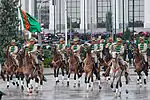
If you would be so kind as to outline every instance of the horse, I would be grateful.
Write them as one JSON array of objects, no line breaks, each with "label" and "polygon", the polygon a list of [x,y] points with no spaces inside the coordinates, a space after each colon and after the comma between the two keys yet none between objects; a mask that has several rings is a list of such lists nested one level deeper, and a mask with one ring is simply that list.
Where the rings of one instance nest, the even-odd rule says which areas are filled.
[{"label": "horse", "polygon": [[[78,75],[78,87],[80,87],[80,80],[81,74],[79,74],[79,68],[78,68],[80,64],[79,65],[79,60],[77,56],[75,56],[75,55],[71,49],[70,47],[67,51],[67,54],[69,58],[68,61],[68,65],[69,63],[68,68],[68,75],[67,82],[67,86],[69,86],[69,81],[71,73],[74,73],[74,86],[75,88],[77,83],[76,80],[76,75]],[[81,66],[80,65],[80,67],[81,67]]]},{"label": "horse", "polygon": [[[32,85],[33,80],[34,78],[36,83],[35,88],[37,89],[35,89],[38,94],[38,86],[40,82],[41,87],[42,89],[43,82],[43,78],[44,78],[43,74],[43,70],[44,70],[42,66],[39,70],[37,67],[38,66],[34,66],[36,65],[34,59],[33,59],[31,54],[28,54],[28,52],[26,52],[25,48],[24,48],[20,50],[19,53],[21,56],[19,57],[20,56],[16,57],[19,59],[19,64],[21,64],[20,66],[21,72],[22,72],[24,73],[20,75],[23,75],[20,77],[25,78],[27,84],[25,85],[27,85],[27,89],[28,93],[32,93],[33,86]],[[21,84],[22,85],[23,85],[22,81]],[[34,68],[36,67],[36,69]]]},{"label": "horse", "polygon": [[54,46],[53,50],[52,48],[53,60],[52,58],[52,63],[54,70],[54,76],[56,80],[56,85],[59,81],[58,77],[59,73],[59,69],[61,69],[62,73],[62,84],[64,80],[64,64],[62,56],[60,53],[60,51],[59,53],[56,47],[57,46]]},{"label": "horse", "polygon": [[[16,74],[15,72],[18,66],[17,65],[14,58],[9,54],[8,50],[7,48],[7,52],[4,54],[6,61],[4,63],[4,67],[2,69],[1,75],[4,81],[5,81],[5,75],[3,74],[6,74],[7,78],[7,88],[9,88],[9,82],[12,81],[12,84],[15,85],[15,82],[13,82],[13,75]],[[18,87],[18,82],[17,85]]]},{"label": "horse", "polygon": [[[109,74],[111,67],[110,67],[112,63],[112,56],[109,52],[109,49],[108,48],[104,48],[103,53],[104,57],[103,55],[103,58],[98,57],[100,58],[98,58],[99,60],[100,65],[104,67],[103,68],[105,72],[104,71],[103,75],[105,78],[109,76]],[[110,79],[109,77],[108,80]]]},{"label": "horse", "polygon": [[[111,83],[111,87],[113,90],[113,87],[115,79],[116,79],[117,83],[116,84],[116,88],[115,93],[116,97],[118,96],[122,96],[121,95],[122,82],[121,79],[123,75],[125,76],[126,84],[126,86],[129,82],[129,78],[128,74],[129,76],[128,70],[129,66],[127,62],[122,59],[120,54],[118,54],[115,52],[113,52],[112,57],[113,55],[112,66],[110,71]],[[128,93],[128,91],[126,88],[126,93]]]},{"label": "horse", "polygon": [[135,70],[138,76],[137,80],[137,84],[141,84],[139,85],[142,86],[142,80],[141,79],[142,73],[143,71],[145,75],[144,78],[144,84],[148,83],[147,82],[146,80],[148,76],[148,65],[147,67],[143,56],[141,56],[143,55],[139,53],[139,49],[137,48],[136,47],[133,54],[134,60],[134,62]]}]

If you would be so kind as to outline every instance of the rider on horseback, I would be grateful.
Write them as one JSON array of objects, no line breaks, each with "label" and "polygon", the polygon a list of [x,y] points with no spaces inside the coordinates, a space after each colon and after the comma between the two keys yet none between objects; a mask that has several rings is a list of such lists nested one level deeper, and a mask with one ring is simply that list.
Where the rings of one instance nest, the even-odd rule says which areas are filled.
[{"label": "rider on horseback", "polygon": [[64,64],[65,62],[65,56],[63,52],[65,49],[66,48],[65,43],[63,38],[62,37],[59,41],[60,43],[57,47],[57,49],[60,53],[62,56]]},{"label": "rider on horseback", "polygon": [[35,62],[35,67],[34,65],[35,70],[37,65],[38,69],[40,69],[40,67],[39,62],[37,56],[38,49],[38,45],[34,43],[37,41],[33,38],[31,39],[30,40],[30,44],[25,46],[28,47],[26,49],[26,53],[27,51],[30,56],[31,54],[31,58],[32,56]]},{"label": "rider on horseback", "polygon": [[72,50],[77,57],[78,57],[80,65],[79,63],[79,71],[82,72],[82,61],[80,55],[80,50],[81,46],[78,44],[79,38],[74,38],[73,42],[74,40],[74,43],[71,47]]},{"label": "rider on horseback", "polygon": [[147,68],[148,66],[148,62],[146,53],[147,51],[147,45],[148,44],[144,43],[144,37],[140,37],[140,43],[138,45],[139,52],[143,55],[146,65]]},{"label": "rider on horseback", "polygon": [[103,42],[102,44],[103,40],[102,42],[101,37],[100,35],[97,39],[97,52],[100,52],[98,54],[100,55],[97,55],[101,57],[99,58],[103,58],[102,52],[104,47],[104,46]]},{"label": "rider on horseback", "polygon": [[92,58],[94,58],[95,67],[98,68],[98,63],[97,56],[96,51],[97,53],[97,45],[95,41],[95,37],[93,37],[91,41],[91,50]]},{"label": "rider on horseback", "polygon": [[15,40],[12,40],[11,42],[11,46],[9,47],[9,51],[10,55],[14,58],[16,65],[19,66],[18,60],[16,58],[18,50],[18,48],[15,43]]}]

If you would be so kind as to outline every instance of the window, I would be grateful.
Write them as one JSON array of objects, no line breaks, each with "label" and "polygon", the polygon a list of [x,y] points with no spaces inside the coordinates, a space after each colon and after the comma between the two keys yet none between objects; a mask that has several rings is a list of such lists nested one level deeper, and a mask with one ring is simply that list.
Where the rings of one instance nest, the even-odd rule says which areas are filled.
[{"label": "window", "polygon": [[67,13],[68,21],[67,19],[68,23],[67,21],[68,27],[70,27],[70,20],[72,22],[71,25],[72,23],[72,28],[80,28],[80,0],[67,0]]},{"label": "window", "polygon": [[42,22],[45,26],[45,28],[48,28],[49,26],[49,1],[47,0],[48,1],[44,0],[36,0],[36,5],[35,9],[36,7],[35,12],[36,15],[34,16],[38,19],[39,19],[38,16],[38,12],[39,14],[38,9],[39,11],[39,7],[41,4],[41,13],[40,11],[41,17],[41,24]]},{"label": "window", "polygon": [[111,12],[112,2],[112,0],[97,0],[97,27],[100,28],[106,28],[106,14],[109,12]]},{"label": "window", "polygon": [[[144,27],[144,0],[134,0],[134,27]],[[129,0],[128,6],[129,10],[129,27],[133,27],[133,0]]]}]

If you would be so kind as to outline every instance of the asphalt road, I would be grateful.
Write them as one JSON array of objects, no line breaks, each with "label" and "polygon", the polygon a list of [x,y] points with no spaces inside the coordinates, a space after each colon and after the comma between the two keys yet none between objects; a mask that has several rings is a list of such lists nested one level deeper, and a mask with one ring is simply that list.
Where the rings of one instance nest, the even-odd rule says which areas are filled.
[{"label": "asphalt road", "polygon": [[[144,86],[140,87],[137,85],[136,84],[136,74],[135,76],[134,74],[130,76],[131,78],[130,84],[127,86],[125,86],[125,81],[124,83],[123,81],[123,85],[121,97],[116,98],[114,94],[114,93],[110,87],[109,83],[102,77],[102,88],[100,92],[98,88],[98,83],[96,80],[94,84],[94,89],[95,90],[86,92],[86,86],[84,83],[84,77],[82,77],[81,84],[81,86],[79,87],[74,88],[73,85],[73,79],[70,79],[70,83],[71,82],[69,87],[67,87],[66,83],[66,79],[64,83],[63,85],[61,81],[60,83],[56,85],[55,82],[55,78],[54,80],[53,75],[48,75],[46,76],[48,80],[46,83],[44,83],[43,89],[44,90],[39,93],[38,94],[34,92],[29,96],[25,95],[28,93],[24,92],[21,92],[21,90],[15,86],[11,85],[9,89],[6,89],[6,82],[3,82],[0,78],[0,89],[8,95],[4,96],[2,100],[150,100],[150,85],[149,79],[147,85],[142,85]],[[128,95],[127,93],[126,95],[125,88],[127,88],[129,92]],[[129,72],[134,73],[133,71],[131,72],[131,71]],[[124,81],[124,79],[122,80]]]}]

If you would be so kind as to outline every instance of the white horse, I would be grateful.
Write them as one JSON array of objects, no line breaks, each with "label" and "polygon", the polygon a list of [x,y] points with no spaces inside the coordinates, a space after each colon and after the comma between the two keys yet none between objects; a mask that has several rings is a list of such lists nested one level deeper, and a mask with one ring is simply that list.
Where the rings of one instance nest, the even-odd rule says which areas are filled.
[{"label": "white horse", "polygon": [[[129,66],[129,64],[125,61],[122,59],[121,55],[116,53],[117,52],[113,52],[112,55],[113,59],[112,60],[112,66],[110,72],[111,82],[111,86],[112,90],[114,86],[114,82],[116,79],[116,83],[115,96],[118,97],[119,96],[120,98],[121,94],[122,83],[121,79],[124,74],[126,81],[126,83],[127,85],[129,80],[128,75],[129,70],[128,72]],[[128,93],[128,91],[126,88],[126,93]]]}]

